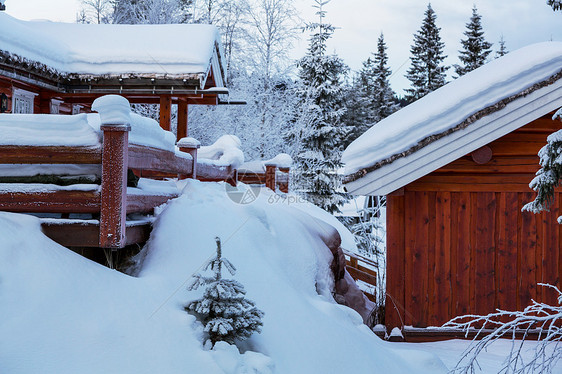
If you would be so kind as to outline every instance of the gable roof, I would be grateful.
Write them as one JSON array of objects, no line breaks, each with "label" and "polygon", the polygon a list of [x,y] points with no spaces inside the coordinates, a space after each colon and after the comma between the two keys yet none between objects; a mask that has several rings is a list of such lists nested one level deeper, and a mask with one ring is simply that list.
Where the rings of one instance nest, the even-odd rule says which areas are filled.
[{"label": "gable roof", "polygon": [[510,53],[483,66],[455,80],[402,109],[376,124],[351,144],[343,153],[342,160],[345,165],[345,178],[346,188],[350,193],[360,195],[385,195],[402,187],[467,154],[562,106],[562,42],[547,42],[532,45]]},{"label": "gable roof", "polygon": [[190,81],[204,89],[206,80],[212,71],[215,87],[224,87],[221,59],[220,35],[216,27],[211,25],[191,24],[156,25],[77,24],[43,21],[22,21],[0,12],[0,69],[22,68],[64,84],[94,79],[153,79]]}]

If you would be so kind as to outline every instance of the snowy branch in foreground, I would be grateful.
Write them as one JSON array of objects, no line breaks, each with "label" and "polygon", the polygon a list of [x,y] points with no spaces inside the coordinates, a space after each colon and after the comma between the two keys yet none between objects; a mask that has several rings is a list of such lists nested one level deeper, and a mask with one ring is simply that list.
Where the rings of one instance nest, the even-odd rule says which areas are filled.
[{"label": "snowy branch in foreground", "polygon": [[[554,190],[559,184],[559,182],[562,177],[562,130],[558,130],[548,136],[546,145],[539,151],[538,155],[540,159],[541,168],[537,172],[535,177],[529,184],[530,188],[537,192],[537,196],[534,200],[523,207],[522,211],[528,211],[536,214],[547,210],[554,200]],[[556,112],[552,119],[562,118],[562,109]],[[559,217],[557,222],[562,224],[562,217]]]},{"label": "snowy branch in foreground", "polygon": [[[476,326],[477,334],[451,373],[476,373],[476,368],[480,368],[477,359],[481,352],[487,350],[491,343],[501,338],[511,338],[512,346],[508,356],[507,356],[499,373],[552,373],[552,368],[562,356],[562,348],[560,344],[562,337],[562,292],[555,286],[539,283],[539,285],[551,288],[558,293],[558,305],[554,306],[534,301],[522,311],[511,312],[499,310],[486,316],[468,315],[457,317],[447,323],[442,327],[463,329],[467,333]],[[522,355],[524,342],[531,332],[538,331],[538,343],[535,348],[533,356],[528,362],[524,362]],[[521,331],[523,335],[520,341],[516,341],[516,331]],[[482,337],[484,329],[494,329],[489,335]],[[508,322],[501,322],[508,319]]]}]

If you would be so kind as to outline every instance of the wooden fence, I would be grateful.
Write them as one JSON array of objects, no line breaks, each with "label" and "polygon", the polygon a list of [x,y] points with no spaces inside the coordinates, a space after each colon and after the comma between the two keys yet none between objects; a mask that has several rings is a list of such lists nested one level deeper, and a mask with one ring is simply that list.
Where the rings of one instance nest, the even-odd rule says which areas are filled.
[{"label": "wooden fence", "polygon": [[244,183],[249,184],[264,185],[274,191],[278,189],[282,192],[287,193],[289,190],[289,176],[290,168],[286,167],[278,167],[274,164],[265,164],[265,171],[261,172],[255,172],[247,170],[238,170],[238,180]]},{"label": "wooden fence", "polygon": [[376,302],[376,295],[374,290],[377,286],[377,274],[375,270],[377,266],[376,262],[369,258],[347,251],[343,251],[346,258],[346,269],[354,280],[364,282],[369,288],[362,287],[363,292],[371,301]]},{"label": "wooden fence", "polygon": [[[190,177],[205,181],[226,181],[235,186],[239,178],[237,170],[231,166],[219,166],[197,159],[197,146],[181,145],[179,153],[128,143],[129,125],[102,125],[103,143],[99,147],[31,146],[0,146],[0,164],[101,164],[101,186],[94,185],[88,189],[56,188],[50,189],[41,184],[7,184],[0,188],[0,210],[23,213],[60,213],[64,218],[72,214],[89,214],[100,219],[84,220],[43,220],[42,226],[45,234],[62,245],[70,247],[93,247],[119,249],[131,244],[144,242],[148,239],[151,228],[151,221],[127,221],[126,216],[131,213],[150,214],[158,206],[177,196],[177,194],[156,194],[138,190],[133,193],[127,193],[127,175],[130,168],[138,176],[160,179],[164,177]],[[286,179],[278,178],[276,168],[268,167],[264,180],[266,185],[274,190],[277,185],[283,191],[288,191],[288,170],[284,172]],[[245,174],[241,174],[243,181],[248,181]]]}]

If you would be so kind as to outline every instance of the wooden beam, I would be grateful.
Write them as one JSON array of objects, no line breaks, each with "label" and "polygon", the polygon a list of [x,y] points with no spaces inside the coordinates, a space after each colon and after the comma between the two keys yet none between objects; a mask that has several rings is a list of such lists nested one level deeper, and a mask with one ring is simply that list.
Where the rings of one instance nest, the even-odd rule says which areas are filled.
[{"label": "wooden beam", "polygon": [[5,211],[24,213],[96,213],[100,211],[101,200],[99,191],[60,190],[47,192],[43,192],[39,191],[35,192],[29,190],[20,192],[4,191],[0,191],[0,210]]},{"label": "wooden beam", "polygon": [[177,126],[177,134],[176,139],[178,141],[183,138],[188,136],[188,105],[186,99],[179,99],[178,102]]},{"label": "wooden beam", "polygon": [[156,195],[134,194],[129,194],[127,197],[127,202],[126,209],[127,213],[149,213],[153,212],[154,208],[167,202],[171,199],[178,197],[180,195]]},{"label": "wooden beam", "polygon": [[0,146],[0,163],[3,164],[101,164],[101,147],[67,147],[63,146],[59,147],[29,146],[13,146]]},{"label": "wooden beam", "polygon": [[165,130],[170,131],[171,127],[171,96],[167,95],[161,95],[160,98],[160,127]]},{"label": "wooden beam", "polygon": [[193,170],[193,160],[186,158],[176,156],[175,153],[168,151],[155,148],[136,145],[130,145],[129,147],[128,160],[129,168],[133,169],[172,173],[177,174],[185,174],[190,175]]},{"label": "wooden beam", "polygon": [[[54,241],[66,247],[91,247],[95,248],[99,247],[99,224],[91,222],[76,222],[50,221],[41,223],[43,233]],[[128,245],[148,242],[152,226],[150,222],[144,222],[140,223],[132,222],[127,222],[126,231],[126,240],[124,246]]]},{"label": "wooden beam", "polygon": [[128,141],[128,132],[130,129],[130,125],[102,125],[103,137],[102,170],[100,226],[99,246],[103,248],[122,248],[125,244],[125,231],[127,195]]}]

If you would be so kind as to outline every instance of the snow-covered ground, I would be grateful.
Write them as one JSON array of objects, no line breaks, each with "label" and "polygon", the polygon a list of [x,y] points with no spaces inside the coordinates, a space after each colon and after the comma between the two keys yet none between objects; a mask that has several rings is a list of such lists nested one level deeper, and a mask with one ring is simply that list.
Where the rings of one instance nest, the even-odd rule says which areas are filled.
[{"label": "snow-covered ground", "polygon": [[[319,216],[317,209],[309,209],[301,203],[298,210],[287,204],[271,204],[264,192],[253,204],[237,205],[228,198],[223,184],[188,181],[182,196],[161,209],[150,241],[139,258],[136,277],[117,272],[91,262],[51,241],[40,233],[39,221],[33,217],[0,212],[0,373],[268,373],[290,374],[335,373],[446,373],[445,367],[431,352],[410,350],[406,352],[400,346],[381,341],[364,325],[356,312],[334,302],[331,293],[332,279],[329,267],[331,254],[321,238],[324,227],[308,216],[307,209]],[[212,351],[203,347],[202,328],[195,318],[184,311],[183,306],[201,295],[186,290],[191,277],[215,251],[215,235],[223,240],[223,255],[239,269],[235,278],[245,286],[248,295],[265,314],[263,332],[237,347],[219,343]]]},{"label": "snow-covered ground", "polygon": [[[404,354],[411,354],[411,350],[423,351],[433,353],[439,357],[449,370],[453,369],[465,350],[470,345],[470,340],[450,340],[446,341],[425,343],[389,343],[399,349],[404,350]],[[512,345],[511,339],[502,339],[490,345],[489,349],[481,353],[479,357],[478,362],[482,371],[476,371],[476,373],[489,374],[495,374],[500,372],[502,365],[510,350]],[[538,346],[536,342],[530,341],[523,345],[522,354],[523,360],[528,360],[533,356],[535,347]],[[562,373],[562,363],[559,362],[553,369],[552,373]],[[516,341],[517,348],[520,341]]]}]

